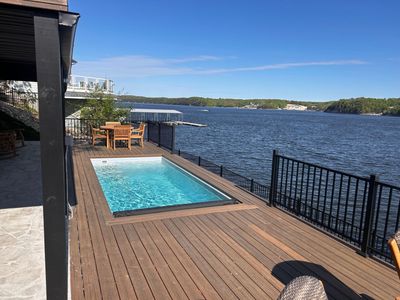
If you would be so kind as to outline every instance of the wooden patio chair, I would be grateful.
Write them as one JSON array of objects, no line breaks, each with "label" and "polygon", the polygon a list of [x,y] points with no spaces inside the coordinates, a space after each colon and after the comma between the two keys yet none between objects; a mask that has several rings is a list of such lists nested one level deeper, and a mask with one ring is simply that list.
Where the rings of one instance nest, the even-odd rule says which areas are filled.
[{"label": "wooden patio chair", "polygon": [[102,139],[107,140],[107,136],[106,131],[99,128],[96,128],[92,127],[92,144],[94,147],[96,139]]},{"label": "wooden patio chair", "polygon": [[114,126],[112,125],[116,126],[121,125],[121,122],[106,122],[105,125],[108,126]]},{"label": "wooden patio chair", "polygon": [[[400,251],[399,247],[400,243],[400,230],[398,230],[393,237],[388,240],[388,245],[392,255],[392,257],[400,280]],[[398,296],[394,299],[399,300],[400,300],[400,296]]]},{"label": "wooden patio chair", "polygon": [[132,128],[131,125],[118,125],[114,127],[113,134],[113,148],[115,151],[116,147],[116,141],[126,141],[128,146],[128,149],[131,150],[131,132]]},{"label": "wooden patio chair", "polygon": [[131,140],[137,140],[139,144],[143,149],[144,145],[144,139],[145,127],[145,123],[140,123],[140,124],[139,128],[134,128],[131,133],[131,137],[130,135]]}]

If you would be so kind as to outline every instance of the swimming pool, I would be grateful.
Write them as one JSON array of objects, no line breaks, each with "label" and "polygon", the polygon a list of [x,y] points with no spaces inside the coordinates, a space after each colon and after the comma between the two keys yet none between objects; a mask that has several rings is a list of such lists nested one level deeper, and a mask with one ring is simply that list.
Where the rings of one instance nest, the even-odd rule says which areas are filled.
[{"label": "swimming pool", "polygon": [[228,204],[236,202],[231,198],[197,177],[163,157],[131,157],[129,158],[96,158],[91,160],[93,166],[101,186],[109,207],[114,216],[121,216],[175,209],[187,207],[195,207]]}]

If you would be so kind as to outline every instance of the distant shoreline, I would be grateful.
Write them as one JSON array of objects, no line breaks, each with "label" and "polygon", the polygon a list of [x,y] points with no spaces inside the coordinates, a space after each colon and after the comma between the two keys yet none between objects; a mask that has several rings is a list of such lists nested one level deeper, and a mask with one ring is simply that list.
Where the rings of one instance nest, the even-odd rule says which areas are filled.
[{"label": "distant shoreline", "polygon": [[295,101],[280,99],[232,99],[193,97],[185,98],[149,97],[128,95],[118,96],[117,100],[123,102],[133,102],[147,104],[181,105],[203,107],[227,107],[252,110],[257,109],[287,110],[296,111],[317,111],[331,113],[362,115],[375,116],[400,116],[400,98],[390,98],[386,99],[378,98],[361,98],[341,99],[336,101],[320,102]]}]

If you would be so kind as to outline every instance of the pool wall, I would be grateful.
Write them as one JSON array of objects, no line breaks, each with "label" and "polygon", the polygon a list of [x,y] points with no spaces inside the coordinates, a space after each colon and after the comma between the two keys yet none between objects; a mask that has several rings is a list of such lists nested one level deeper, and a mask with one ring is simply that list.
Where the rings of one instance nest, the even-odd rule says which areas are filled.
[{"label": "pool wall", "polygon": [[[238,203],[242,203],[229,195],[221,191],[211,183],[204,180],[195,175],[191,172],[178,164],[163,156],[152,156],[150,157],[134,157],[112,158],[92,158],[91,161],[98,181],[104,196],[109,212],[115,217],[121,217],[138,215],[165,212],[175,211],[184,209],[203,208],[207,207],[229,205]],[[225,199],[221,200],[192,203],[173,205],[169,205],[157,207],[153,207],[119,211],[112,211],[110,207],[100,181],[95,167],[109,161],[119,162],[124,161],[128,162],[137,160],[142,161],[151,161],[157,159],[163,160],[170,164],[174,167],[178,169],[186,175],[191,177],[216,193],[220,194]]]}]

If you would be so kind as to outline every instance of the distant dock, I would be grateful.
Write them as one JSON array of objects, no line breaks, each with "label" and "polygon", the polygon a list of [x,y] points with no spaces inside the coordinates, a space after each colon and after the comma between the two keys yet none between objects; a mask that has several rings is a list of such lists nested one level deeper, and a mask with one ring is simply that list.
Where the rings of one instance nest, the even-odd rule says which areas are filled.
[{"label": "distant dock", "polygon": [[205,124],[194,123],[190,122],[180,121],[175,121],[171,122],[165,122],[172,125],[184,125],[196,127],[207,127],[207,125]]}]

